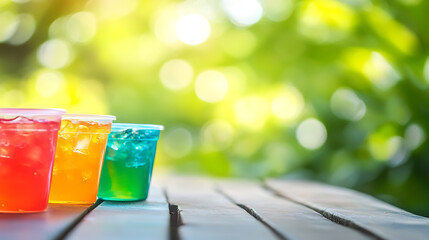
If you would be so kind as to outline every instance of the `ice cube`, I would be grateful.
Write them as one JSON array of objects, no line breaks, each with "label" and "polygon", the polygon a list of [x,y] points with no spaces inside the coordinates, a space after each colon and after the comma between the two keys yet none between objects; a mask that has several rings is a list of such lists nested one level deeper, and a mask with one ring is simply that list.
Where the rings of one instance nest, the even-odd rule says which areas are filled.
[{"label": "ice cube", "polygon": [[119,141],[110,141],[108,145],[108,147],[116,151],[117,150],[121,147],[121,142]]},{"label": "ice cube", "polygon": [[38,165],[42,165],[46,164],[43,158],[42,159],[43,153],[43,152],[41,148],[37,146],[32,146],[31,148],[27,148],[25,154],[25,158],[21,161],[20,162],[21,165],[27,167],[34,167],[36,163]]},{"label": "ice cube", "polygon": [[137,133],[139,137],[139,139],[153,139],[157,138],[157,136],[159,133],[159,131],[151,130],[147,130],[141,129],[137,131]]},{"label": "ice cube", "polygon": [[125,151],[129,152],[133,152],[133,151],[135,147],[134,141],[129,141],[129,140],[127,141],[123,141],[121,148]]},{"label": "ice cube", "polygon": [[33,143],[34,139],[33,139],[32,135],[35,135],[33,131],[33,133],[28,131],[22,130],[17,130],[19,131],[15,131],[13,135],[12,133],[10,136],[10,144],[17,148],[25,148],[29,146],[29,145],[33,145]]},{"label": "ice cube", "polygon": [[75,135],[75,133],[64,132],[60,132],[59,134],[59,138],[66,140],[72,139]]},{"label": "ice cube", "polygon": [[77,132],[84,133],[90,132],[89,131],[89,127],[85,125],[79,125],[77,129]]},{"label": "ice cube", "polygon": [[60,134],[67,133],[75,133],[77,129],[75,125],[69,120],[62,120],[61,123]]},{"label": "ice cube", "polygon": [[76,144],[73,149],[73,151],[82,154],[87,154],[89,149],[89,145],[90,145],[92,135],[88,134],[77,134],[77,140]]},{"label": "ice cube", "polygon": [[129,139],[133,137],[133,129],[130,128],[130,129],[123,130],[122,132],[123,138]]},{"label": "ice cube", "polygon": [[144,161],[143,159],[134,158],[130,160],[125,163],[125,167],[130,168],[137,168],[145,165],[148,164],[148,161]]},{"label": "ice cube", "polygon": [[110,138],[118,139],[121,138],[122,134],[121,136],[121,132],[113,132],[110,134]]},{"label": "ice cube", "polygon": [[94,134],[92,138],[92,142],[95,144],[100,144],[101,142],[105,142],[106,138],[107,135],[105,134]]},{"label": "ice cube", "polygon": [[140,155],[138,156],[146,154],[147,150],[149,150],[149,147],[143,142],[138,142],[134,145],[134,149],[133,147],[132,151],[134,155]]},{"label": "ice cube", "polygon": [[127,152],[123,152],[125,151],[125,149],[121,147],[121,142],[119,141],[112,141],[114,142],[109,142],[108,146],[107,144],[106,152],[105,154],[107,159],[111,161],[115,161],[119,160],[126,159],[128,155]]}]

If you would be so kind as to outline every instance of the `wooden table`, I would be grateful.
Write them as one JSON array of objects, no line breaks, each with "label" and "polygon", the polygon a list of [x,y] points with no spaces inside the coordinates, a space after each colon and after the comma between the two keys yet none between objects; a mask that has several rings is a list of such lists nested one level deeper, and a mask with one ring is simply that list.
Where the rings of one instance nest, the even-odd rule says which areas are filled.
[{"label": "wooden table", "polygon": [[0,214],[0,239],[155,239],[185,240],[216,239],[342,239],[429,239],[429,219],[409,213],[364,194],[350,190],[312,182],[283,180],[249,181],[224,180],[190,177],[170,177],[155,181],[152,185],[149,198],[145,201],[135,202],[119,202],[99,201],[91,206],[63,205],[50,205],[45,213],[13,214]]}]

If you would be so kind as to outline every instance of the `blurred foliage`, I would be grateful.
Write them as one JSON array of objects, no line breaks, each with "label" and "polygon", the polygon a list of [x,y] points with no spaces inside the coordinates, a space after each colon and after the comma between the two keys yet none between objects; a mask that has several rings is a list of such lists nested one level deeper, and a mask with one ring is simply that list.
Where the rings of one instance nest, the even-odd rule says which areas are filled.
[{"label": "blurred foliage", "polygon": [[60,107],[72,112],[116,115],[119,122],[163,123],[167,128],[161,137],[157,165],[177,172],[244,177],[290,177],[315,179],[364,191],[418,214],[429,216],[429,148],[426,139],[429,128],[429,35],[427,19],[429,1],[419,0],[199,0],[178,1],[166,0],[149,1],[127,0],[67,0],[59,1],[37,0],[0,0],[0,103],[2,107]]}]

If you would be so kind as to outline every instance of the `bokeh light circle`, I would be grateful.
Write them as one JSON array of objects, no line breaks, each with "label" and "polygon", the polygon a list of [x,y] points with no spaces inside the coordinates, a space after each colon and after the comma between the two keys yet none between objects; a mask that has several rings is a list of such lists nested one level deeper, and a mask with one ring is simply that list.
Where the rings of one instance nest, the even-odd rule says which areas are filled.
[{"label": "bokeh light circle", "polygon": [[18,24],[16,29],[13,35],[8,39],[8,43],[12,44],[13,45],[19,45],[24,43],[28,41],[32,36],[35,31],[36,27],[36,21],[32,15],[28,14],[20,14],[18,17]]},{"label": "bokeh light circle", "polygon": [[67,23],[66,30],[68,34],[69,39],[75,42],[79,42],[81,43],[86,42],[90,40],[95,36],[97,25],[96,19],[93,13],[89,12],[79,12],[74,14],[69,18]]},{"label": "bokeh light circle", "polygon": [[51,97],[57,93],[64,81],[64,76],[59,72],[53,71],[50,71],[42,73],[37,77],[36,82],[36,90],[39,95],[45,98],[47,98]]},{"label": "bokeh light circle", "polygon": [[263,9],[261,5],[258,0],[222,0],[222,6],[227,15],[231,21],[233,23],[238,26],[245,27],[250,26],[258,22],[261,18],[263,14]]},{"label": "bokeh light circle", "polygon": [[153,31],[158,39],[164,43],[173,46],[180,41],[176,33],[177,15],[177,8],[176,4],[170,4],[154,15],[152,21],[152,27]]},{"label": "bokeh light circle", "polygon": [[13,13],[9,11],[2,11],[4,12],[0,12],[0,43],[7,40],[11,37],[12,37],[16,30],[18,26],[19,21],[17,16]]},{"label": "bokeh light circle", "polygon": [[195,89],[197,96],[202,100],[206,102],[212,103],[217,102],[223,100],[228,90],[228,82],[224,75],[220,72],[215,70],[208,70],[199,74],[196,80]]},{"label": "bokeh light circle", "polygon": [[162,84],[169,89],[174,90],[178,90],[182,89],[186,87],[191,83],[193,76],[193,69],[191,65],[187,61],[179,59],[174,59],[168,61],[162,66],[159,74]]},{"label": "bokeh light circle", "polygon": [[58,39],[51,39],[42,44],[38,50],[37,54],[39,62],[44,66],[49,68],[56,69],[61,68],[68,64],[71,59],[71,50],[69,45],[65,41]]},{"label": "bokeh light circle", "polygon": [[176,25],[176,32],[180,40],[185,43],[189,45],[197,45],[205,42],[208,38],[210,34],[210,25],[208,21],[204,16],[197,14],[190,14],[181,17],[178,21]]},{"label": "bokeh light circle", "polygon": [[414,150],[421,146],[426,140],[426,134],[424,130],[420,125],[416,124],[411,124],[406,128],[404,136],[405,146],[410,150]]},{"label": "bokeh light circle", "polygon": [[343,1],[329,0],[305,0],[300,2],[299,11],[298,25],[297,26],[300,33],[304,36],[317,42],[324,43],[337,41],[345,38],[353,29],[356,23],[356,17],[353,9],[349,7],[349,5],[343,3]]},{"label": "bokeh light circle", "polygon": [[323,123],[316,119],[312,118],[303,121],[298,127],[296,131],[296,136],[299,143],[304,147],[310,150],[313,150],[318,148],[322,146],[325,142],[327,138],[327,132],[326,128]]},{"label": "bokeh light circle", "polygon": [[294,9],[294,0],[265,0],[261,1],[262,5],[263,5],[264,15],[265,17],[273,21],[278,22],[283,21],[290,17]]},{"label": "bokeh light circle", "polygon": [[378,52],[372,52],[370,57],[365,63],[363,67],[362,72],[375,86],[382,90],[387,90],[394,86],[401,78],[399,74],[386,59],[383,55]]},{"label": "bokeh light circle", "polygon": [[357,121],[361,119],[365,116],[366,112],[366,105],[355,93],[355,92],[350,89],[344,88],[340,88],[335,91],[331,98],[330,102],[331,108],[334,114],[338,117],[346,120]]},{"label": "bokeh light circle", "polygon": [[279,94],[278,94],[271,103],[271,109],[274,115],[279,118],[285,120],[291,120],[297,118],[301,113],[304,107],[304,100],[301,93],[296,89],[292,87],[287,87]]},{"label": "bokeh light circle", "polygon": [[269,109],[269,105],[268,101],[264,98],[259,96],[249,96],[238,99],[235,103],[234,108],[235,106],[235,111],[237,122],[248,127],[252,129],[258,129],[263,128],[267,120]]}]

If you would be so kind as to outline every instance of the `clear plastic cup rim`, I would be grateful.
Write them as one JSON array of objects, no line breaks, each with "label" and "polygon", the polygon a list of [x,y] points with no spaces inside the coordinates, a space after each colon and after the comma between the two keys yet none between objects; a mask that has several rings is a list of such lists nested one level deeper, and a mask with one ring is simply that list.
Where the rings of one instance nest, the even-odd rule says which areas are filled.
[{"label": "clear plastic cup rim", "polygon": [[110,121],[116,120],[116,116],[110,115],[105,115],[87,114],[64,114],[62,117],[62,119],[71,120],[80,120],[89,121],[108,120],[112,120]]},{"label": "clear plastic cup rim", "polygon": [[42,115],[40,116],[53,115],[64,115],[67,111],[63,109],[53,108],[40,109],[34,108],[0,108],[0,115],[5,116],[35,116]]},{"label": "clear plastic cup rim", "polygon": [[142,124],[124,123],[113,123],[112,126],[112,131],[114,130],[118,130],[131,128],[136,129],[155,130],[164,130],[164,126],[162,125],[146,124]]}]

